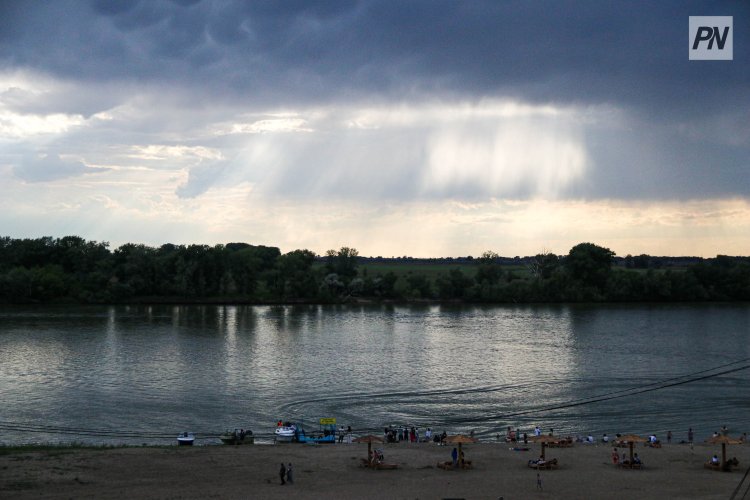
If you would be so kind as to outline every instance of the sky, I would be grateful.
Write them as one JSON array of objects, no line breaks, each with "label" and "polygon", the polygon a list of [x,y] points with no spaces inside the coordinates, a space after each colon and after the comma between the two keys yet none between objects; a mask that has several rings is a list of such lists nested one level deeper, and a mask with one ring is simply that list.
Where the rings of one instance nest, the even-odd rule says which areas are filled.
[{"label": "sky", "polygon": [[[335,1],[131,0],[30,2],[0,1],[0,234],[16,238],[75,235],[117,246],[130,242],[150,245],[241,242],[277,246],[284,252],[304,248],[320,253],[343,246],[356,247],[362,255],[431,257],[477,255],[488,250],[507,256],[568,252],[578,242],[593,242],[623,255],[750,255],[750,3],[743,1],[408,1]],[[689,16],[733,16],[733,61],[689,61]]]}]

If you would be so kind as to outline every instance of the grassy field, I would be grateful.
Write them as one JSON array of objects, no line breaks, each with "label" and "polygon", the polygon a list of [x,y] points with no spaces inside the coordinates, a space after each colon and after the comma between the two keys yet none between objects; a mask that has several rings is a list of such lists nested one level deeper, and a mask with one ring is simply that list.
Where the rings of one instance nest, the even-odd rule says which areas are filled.
[{"label": "grassy field", "polygon": [[360,276],[364,276],[365,270],[368,276],[384,275],[392,271],[396,276],[401,277],[411,274],[421,274],[433,281],[439,274],[446,274],[452,270],[458,268],[467,276],[472,277],[476,274],[477,266],[473,264],[457,263],[444,264],[440,263],[417,263],[405,261],[403,262],[369,262],[364,264],[360,264],[358,271]]},{"label": "grassy field", "polygon": [[[403,261],[401,262],[368,262],[359,265],[358,270],[359,276],[364,276],[365,270],[368,276],[384,275],[391,271],[398,277],[405,277],[411,274],[420,274],[426,276],[428,280],[433,281],[441,274],[447,274],[454,269],[460,269],[466,277],[473,278],[476,274],[479,264],[477,263],[456,262],[452,263],[431,263]],[[519,277],[525,278],[529,276],[529,271],[525,266],[519,265],[500,265],[501,269],[506,273],[512,271]]]},{"label": "grassy field", "polygon": [[[413,260],[398,260],[381,262],[373,261],[359,262],[358,269],[358,277],[384,275],[392,271],[398,278],[405,278],[412,274],[420,274],[426,276],[432,283],[439,275],[448,273],[454,269],[460,269],[466,277],[473,278],[476,274],[479,265],[479,261],[471,262],[462,261],[450,262],[436,262]],[[516,278],[524,279],[531,278],[530,270],[524,265],[499,264],[504,273],[513,272]],[[613,270],[632,272],[643,274],[650,272],[646,269],[626,269],[613,266]],[[687,268],[677,267],[672,267],[668,269],[675,272],[683,271]],[[667,269],[655,269],[651,271],[658,274],[665,273]],[[321,262],[316,262],[315,267],[321,267],[325,265]]]}]

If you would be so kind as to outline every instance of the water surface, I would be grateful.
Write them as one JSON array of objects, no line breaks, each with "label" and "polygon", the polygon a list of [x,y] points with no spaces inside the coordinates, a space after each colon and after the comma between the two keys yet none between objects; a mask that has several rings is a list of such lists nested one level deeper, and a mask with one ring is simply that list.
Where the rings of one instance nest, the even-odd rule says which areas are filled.
[{"label": "water surface", "polygon": [[[172,443],[177,432],[187,428],[203,436],[216,435],[226,428],[246,427],[260,434],[269,433],[277,419],[315,421],[320,417],[336,417],[339,423],[367,432],[392,424],[407,424],[454,432],[474,430],[479,437],[490,438],[507,426],[555,428],[557,433],[664,433],[671,429],[680,440],[691,426],[699,438],[725,425],[738,432],[750,430],[750,369],[640,394],[566,408],[556,407],[602,395],[625,395],[659,381],[687,375],[713,375],[719,370],[697,373],[750,357],[750,305],[722,304],[717,305],[475,306],[156,306],[0,308],[0,443],[78,441],[97,443]],[[747,361],[725,369],[750,365]]]}]

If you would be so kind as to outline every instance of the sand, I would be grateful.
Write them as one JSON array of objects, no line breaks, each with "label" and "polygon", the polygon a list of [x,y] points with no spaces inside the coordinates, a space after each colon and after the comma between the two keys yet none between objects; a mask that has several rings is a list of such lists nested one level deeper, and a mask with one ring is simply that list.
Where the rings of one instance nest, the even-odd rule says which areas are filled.
[{"label": "sand", "polygon": [[[466,459],[474,462],[473,470],[443,470],[436,467],[437,461],[450,460],[451,447],[430,443],[412,444],[375,445],[384,451],[386,461],[399,464],[398,470],[372,470],[359,467],[360,459],[366,455],[367,444],[305,445],[298,444],[94,449],[57,449],[50,451],[25,451],[0,455],[0,498],[112,498],[264,498],[354,498],[435,499],[446,498],[491,499],[557,498],[564,499],[654,499],[675,498],[728,499],[743,478],[750,461],[750,445],[728,446],[728,456],[740,459],[740,468],[730,473],[707,470],[702,464],[715,453],[720,454],[720,446],[670,444],[656,450],[639,445],[635,448],[645,463],[644,470],[622,470],[611,465],[611,445],[577,445],[571,448],[547,449],[547,457],[559,459],[560,469],[540,472],[543,490],[537,490],[537,471],[528,468],[527,461],[539,455],[539,445],[531,445],[528,452],[511,451],[506,443],[482,443],[465,445]],[[282,461],[293,463],[295,484],[280,486],[278,470]]]}]

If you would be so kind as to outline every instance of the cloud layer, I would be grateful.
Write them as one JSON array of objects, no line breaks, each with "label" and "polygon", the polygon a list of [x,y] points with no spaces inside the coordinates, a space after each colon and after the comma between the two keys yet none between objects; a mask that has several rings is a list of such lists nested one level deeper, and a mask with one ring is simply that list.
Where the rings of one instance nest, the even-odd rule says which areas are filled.
[{"label": "cloud layer", "polygon": [[[678,2],[631,4],[592,2],[523,3],[505,2],[361,2],[119,1],[84,2],[60,1],[41,5],[10,1],[0,5],[0,179],[7,209],[16,216],[15,231],[37,224],[41,205],[69,216],[69,231],[84,234],[97,224],[82,222],[91,204],[107,206],[112,228],[133,230],[128,217],[142,220],[131,238],[160,237],[160,216],[182,227],[213,226],[199,231],[217,241],[238,239],[237,230],[270,244],[307,244],[302,240],[272,228],[260,207],[285,207],[275,220],[297,228],[295,217],[334,206],[366,218],[376,234],[395,213],[431,225],[422,236],[439,240],[437,219],[417,214],[430,207],[447,218],[453,203],[485,206],[485,213],[471,227],[518,216],[506,203],[555,204],[638,207],[714,207],[743,202],[750,197],[750,183],[742,182],[750,166],[750,67],[747,49],[750,37],[739,20],[750,18],[750,5],[738,2]],[[734,15],[734,62],[688,62],[686,36],[689,15]],[[351,231],[342,219],[319,229],[332,240],[343,240],[334,230]],[[454,243],[443,247],[458,254],[462,236],[443,227]],[[558,223],[575,231],[581,223],[572,216]],[[309,241],[322,239],[307,232]]]}]

